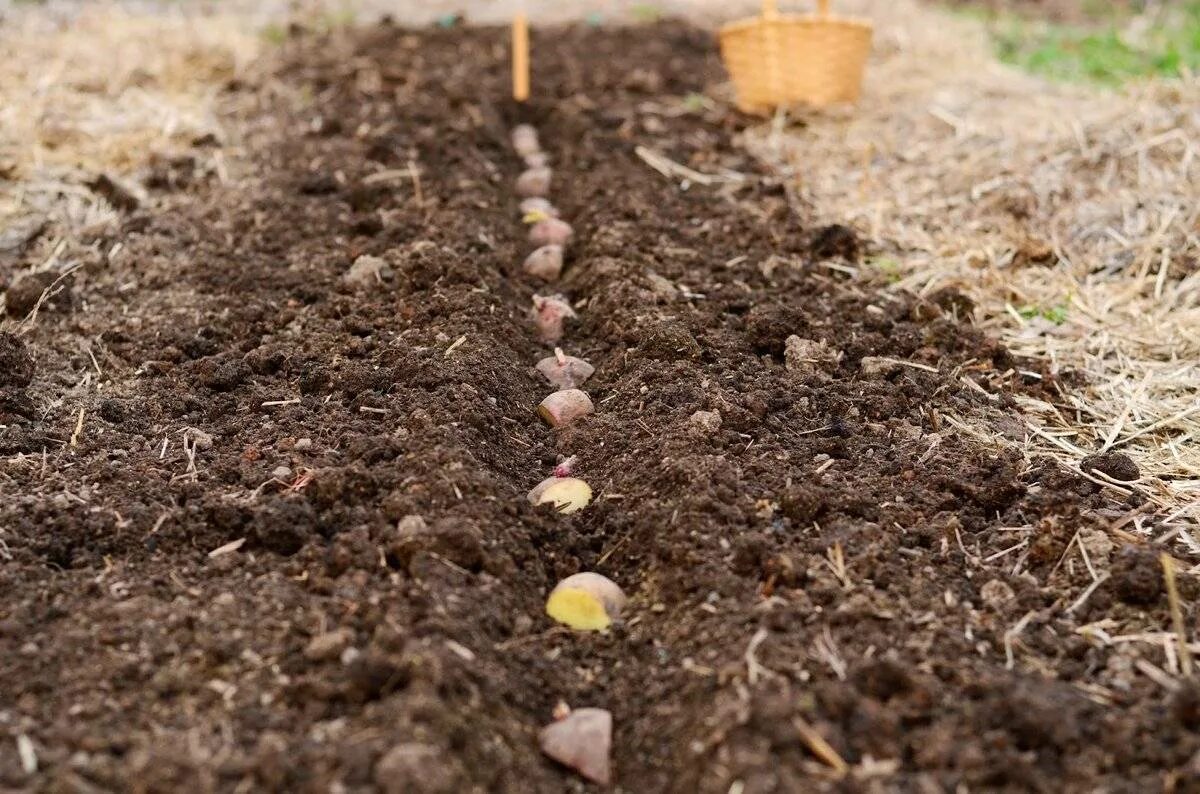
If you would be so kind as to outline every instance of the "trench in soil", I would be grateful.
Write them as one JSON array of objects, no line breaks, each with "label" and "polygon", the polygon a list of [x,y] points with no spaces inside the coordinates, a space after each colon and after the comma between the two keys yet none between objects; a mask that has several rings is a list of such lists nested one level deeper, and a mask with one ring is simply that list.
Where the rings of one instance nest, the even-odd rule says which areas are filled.
[{"label": "trench in soil", "polygon": [[[888,294],[826,265],[866,244],[845,231],[810,228],[784,184],[733,145],[747,119],[697,97],[721,79],[709,35],[673,23],[625,32],[563,28],[539,41],[537,98],[528,109],[508,105],[505,32],[372,30],[347,40],[301,36],[285,45],[277,71],[255,87],[261,104],[246,116],[252,174],[232,186],[209,181],[165,196],[166,210],[127,217],[115,255],[83,271],[74,315],[44,319],[32,339],[42,352],[34,395],[46,397],[89,363],[54,333],[96,340],[107,387],[84,401],[94,429],[68,447],[75,406],[62,401],[42,423],[14,423],[2,438],[25,496],[0,508],[16,537],[2,583],[9,609],[0,636],[16,722],[37,736],[46,776],[159,791],[196,780],[210,787],[300,790],[371,786],[379,756],[401,741],[438,748],[411,776],[432,790],[563,791],[584,785],[539,755],[535,736],[558,700],[614,712],[616,782],[626,791],[798,791],[839,785],[801,741],[801,721],[812,724],[849,763],[894,758],[879,778],[901,787],[1092,785],[1115,773],[1147,777],[1190,756],[1195,743],[1173,723],[1154,734],[1164,708],[1156,696],[1136,691],[1122,709],[1103,709],[1074,687],[1095,666],[1094,650],[1046,618],[1022,646],[1055,667],[1040,674],[1007,670],[1003,636],[1027,612],[1051,614],[1062,594],[1039,586],[1087,512],[1106,502],[1090,483],[964,439],[942,416],[1004,415],[1012,390],[1052,388],[1052,378],[956,320],[954,294],[931,300]],[[561,345],[598,368],[586,387],[598,412],[557,432],[541,426],[533,409],[550,388],[531,368],[549,350],[536,341],[527,311],[537,287],[519,272],[527,245],[511,187],[520,169],[507,134],[516,122],[534,122],[556,169],[552,198],[577,230],[561,290],[580,312]],[[570,634],[541,615],[545,595],[557,580],[582,569],[606,573],[633,597],[627,621],[608,634]],[[523,495],[570,454],[597,497],[572,517],[530,507]],[[639,144],[704,173],[742,172],[738,185],[679,187],[637,158]],[[783,353],[790,334],[824,342],[841,356],[789,371]],[[364,291],[340,278],[363,253],[385,257],[391,277]],[[342,626],[349,646],[326,658],[304,653],[311,637]],[[1003,528],[1040,526],[1030,546],[983,564],[1012,545]],[[980,588],[994,579],[1009,587],[1010,600],[985,607]],[[430,530],[414,540],[395,529],[405,515],[422,515]],[[697,410],[720,412],[721,428],[701,433],[688,419]],[[207,551],[246,537],[242,551],[209,559]],[[5,760],[0,782],[24,781],[14,759]],[[1113,605],[1113,590],[1100,589],[1096,609]]]}]

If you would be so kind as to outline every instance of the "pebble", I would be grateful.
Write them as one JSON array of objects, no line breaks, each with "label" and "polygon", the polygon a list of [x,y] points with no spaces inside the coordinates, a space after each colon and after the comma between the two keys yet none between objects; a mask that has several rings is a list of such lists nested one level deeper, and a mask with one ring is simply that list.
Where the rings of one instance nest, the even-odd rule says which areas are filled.
[{"label": "pebble", "polygon": [[785,341],[785,366],[788,371],[807,373],[815,372],[821,366],[835,363],[840,357],[840,353],[821,341],[808,339],[795,335],[791,335]]},{"label": "pebble", "polygon": [[385,260],[376,256],[364,255],[358,257],[343,276],[343,280],[348,284],[362,288],[369,288],[392,278],[392,270]]},{"label": "pebble", "polygon": [[283,481],[287,481],[291,479],[293,472],[289,466],[284,465],[280,465],[271,472],[271,476],[276,479]]},{"label": "pebble", "polygon": [[717,432],[720,428],[722,424],[722,418],[719,411],[705,411],[701,410],[693,413],[690,418],[689,422],[693,430],[699,433],[707,435]]},{"label": "pebble", "polygon": [[313,637],[304,649],[304,656],[311,661],[324,661],[336,658],[348,647],[353,638],[351,631],[342,627],[335,630],[323,633]]},{"label": "pebble", "polygon": [[313,446],[313,442],[311,438],[304,437],[297,440],[293,448],[298,451],[303,451],[311,449]]},{"label": "pebble", "polygon": [[999,579],[991,579],[980,588],[980,597],[983,603],[991,609],[999,611],[1009,602],[1013,600],[1015,594],[1011,586]]}]

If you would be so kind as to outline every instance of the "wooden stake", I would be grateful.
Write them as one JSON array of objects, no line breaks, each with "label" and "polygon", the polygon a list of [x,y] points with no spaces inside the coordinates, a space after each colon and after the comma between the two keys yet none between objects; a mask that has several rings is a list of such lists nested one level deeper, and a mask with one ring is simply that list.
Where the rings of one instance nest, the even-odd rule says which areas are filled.
[{"label": "wooden stake", "polygon": [[514,16],[512,28],[512,66],[513,96],[516,101],[523,102],[528,100],[530,92],[529,34],[527,17],[524,12],[519,12]]}]

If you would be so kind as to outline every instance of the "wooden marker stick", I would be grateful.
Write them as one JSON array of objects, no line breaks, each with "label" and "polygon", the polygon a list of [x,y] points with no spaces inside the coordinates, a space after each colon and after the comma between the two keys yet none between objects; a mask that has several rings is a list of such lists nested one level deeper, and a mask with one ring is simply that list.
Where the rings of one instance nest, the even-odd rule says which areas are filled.
[{"label": "wooden marker stick", "polygon": [[528,100],[530,92],[529,34],[527,17],[523,11],[514,16],[512,28],[512,66],[513,96],[516,101],[523,102]]}]

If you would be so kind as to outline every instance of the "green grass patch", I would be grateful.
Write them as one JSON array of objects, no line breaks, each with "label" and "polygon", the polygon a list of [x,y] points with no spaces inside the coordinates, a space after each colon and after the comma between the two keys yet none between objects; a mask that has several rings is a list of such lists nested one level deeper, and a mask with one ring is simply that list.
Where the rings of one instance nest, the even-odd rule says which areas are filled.
[{"label": "green grass patch", "polygon": [[1063,324],[1068,318],[1068,307],[1065,303],[1050,307],[1042,307],[1030,305],[1020,307],[1017,311],[1020,316],[1026,320],[1031,320],[1035,318],[1040,317],[1052,323],[1057,326]]},{"label": "green grass patch", "polygon": [[1037,22],[1009,15],[989,17],[987,23],[1001,60],[1032,72],[1060,80],[1094,82],[1109,85],[1118,85],[1132,79],[1151,77],[1175,78],[1186,72],[1200,71],[1200,0],[1186,0],[1137,17],[1113,11],[1108,14],[1097,12],[1095,24],[1068,25]]}]

